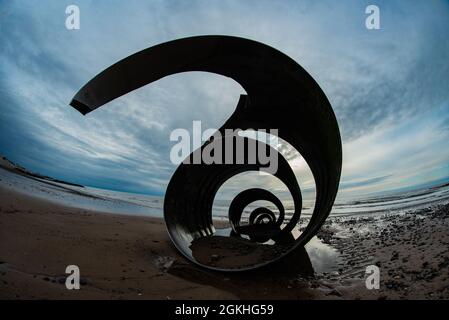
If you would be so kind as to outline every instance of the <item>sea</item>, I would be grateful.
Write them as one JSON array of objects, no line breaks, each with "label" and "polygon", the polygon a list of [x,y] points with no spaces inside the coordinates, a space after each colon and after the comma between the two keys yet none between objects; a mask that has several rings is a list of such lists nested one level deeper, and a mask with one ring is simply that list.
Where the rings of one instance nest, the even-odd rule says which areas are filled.
[{"label": "sea", "polygon": [[[65,205],[88,210],[92,210],[109,213],[157,217],[163,217],[163,197],[155,195],[140,194],[123,192],[89,187],[81,187],[18,174],[14,172],[0,168],[0,184],[31,196],[45,199]],[[331,212],[331,216],[346,216],[397,213],[428,207],[435,204],[449,202],[449,183],[436,186],[428,187],[412,190],[391,192],[381,195],[372,195],[356,197],[352,196],[350,199],[338,198]],[[218,218],[227,216],[227,212],[231,199],[215,199],[213,209],[213,216]],[[307,217],[313,213],[314,200],[304,200],[301,215]],[[293,203],[288,199],[283,201],[287,216],[294,211]],[[250,205],[244,211],[251,212],[254,208]],[[275,210],[268,202],[266,206],[270,209]]]}]

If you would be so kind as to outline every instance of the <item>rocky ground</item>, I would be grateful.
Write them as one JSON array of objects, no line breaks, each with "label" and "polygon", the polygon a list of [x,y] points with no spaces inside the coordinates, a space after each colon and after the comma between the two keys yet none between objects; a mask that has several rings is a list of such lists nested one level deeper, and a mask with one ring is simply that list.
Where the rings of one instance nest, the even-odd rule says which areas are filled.
[{"label": "rocky ground", "polygon": [[[335,218],[328,221],[318,235],[326,243],[336,248],[341,252],[343,258],[336,275],[324,275],[324,279],[340,284],[346,280],[362,279],[366,277],[366,266],[373,264],[380,268],[380,290],[372,290],[368,295],[380,299],[449,299],[449,204],[445,204],[414,211],[410,211],[403,214],[387,214],[374,217],[342,218]],[[355,298],[368,297],[360,284],[357,289],[349,294]]]}]

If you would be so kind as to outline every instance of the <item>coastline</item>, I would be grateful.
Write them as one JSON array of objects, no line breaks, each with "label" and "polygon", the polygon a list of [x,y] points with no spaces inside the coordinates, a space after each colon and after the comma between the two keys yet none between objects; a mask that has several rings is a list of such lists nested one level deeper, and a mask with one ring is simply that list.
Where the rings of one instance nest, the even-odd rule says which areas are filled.
[{"label": "coastline", "polygon": [[[443,204],[402,214],[391,214],[372,217],[330,217],[318,235],[318,240],[338,253],[338,259],[320,257],[330,263],[334,271],[318,273],[310,252],[299,252],[281,263],[252,272],[236,273],[215,272],[195,266],[179,254],[170,241],[162,219],[149,217],[115,214],[71,207],[19,192],[2,181],[0,188],[0,298],[5,299],[406,299],[449,299],[449,204]],[[79,266],[81,275],[81,290],[66,290],[64,283],[66,266],[72,264]],[[365,267],[372,264],[379,266],[381,271],[381,290],[367,290],[365,286]],[[316,260],[322,252],[318,251]]]}]

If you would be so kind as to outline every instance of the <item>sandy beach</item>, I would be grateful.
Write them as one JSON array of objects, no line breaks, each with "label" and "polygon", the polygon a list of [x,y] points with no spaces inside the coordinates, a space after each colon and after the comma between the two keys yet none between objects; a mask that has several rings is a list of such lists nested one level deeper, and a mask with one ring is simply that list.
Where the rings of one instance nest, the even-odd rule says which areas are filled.
[{"label": "sandy beach", "polygon": [[[400,214],[377,215],[373,217],[330,217],[316,238],[327,250],[312,246],[270,267],[251,272],[235,273],[213,272],[196,266],[181,256],[171,243],[162,218],[114,214],[69,206],[24,192],[3,176],[0,182],[0,299],[417,299],[449,299],[449,204],[440,204]],[[65,286],[65,267],[72,264],[79,266],[81,275],[81,290],[67,290]],[[365,268],[369,265],[378,265],[381,271],[380,290],[368,290],[365,286]],[[331,249],[333,254],[319,257]],[[321,269],[320,263],[328,264]]]}]

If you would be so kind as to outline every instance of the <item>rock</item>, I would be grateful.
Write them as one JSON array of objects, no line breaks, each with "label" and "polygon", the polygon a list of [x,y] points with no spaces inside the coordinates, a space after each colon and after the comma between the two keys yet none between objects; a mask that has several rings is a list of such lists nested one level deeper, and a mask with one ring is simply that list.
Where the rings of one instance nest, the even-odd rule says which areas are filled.
[{"label": "rock", "polygon": [[398,259],[399,257],[399,253],[397,252],[393,252],[392,256],[390,260],[393,261]]},{"label": "rock", "polygon": [[211,255],[210,259],[211,261],[215,261],[219,260],[220,256],[216,254],[212,254],[214,255]]},{"label": "rock", "polygon": [[170,260],[163,264],[163,269],[167,270],[170,269],[175,261],[175,259],[171,260]]}]

